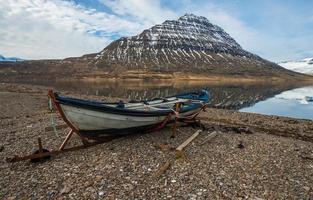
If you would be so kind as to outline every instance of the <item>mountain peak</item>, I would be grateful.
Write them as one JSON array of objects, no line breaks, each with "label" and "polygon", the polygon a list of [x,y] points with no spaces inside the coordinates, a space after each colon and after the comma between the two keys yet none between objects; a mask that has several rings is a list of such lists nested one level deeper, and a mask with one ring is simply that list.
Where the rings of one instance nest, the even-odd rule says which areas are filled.
[{"label": "mountain peak", "polygon": [[182,20],[180,21],[185,20],[204,20],[208,22],[210,21],[205,17],[201,16],[198,16],[194,14],[190,13],[187,13],[185,14],[178,19],[178,20]]},{"label": "mountain peak", "polygon": [[111,71],[118,69],[123,69],[127,70],[140,69],[156,71],[189,72],[204,73],[231,73],[236,74],[243,73],[247,74],[256,71],[263,71],[262,66],[272,71],[276,71],[279,66],[263,59],[256,55],[244,50],[233,38],[220,27],[211,23],[207,18],[189,13],[187,13],[175,20],[167,20],[161,24],[155,25],[134,36],[121,38],[113,42],[95,56],[94,61],[96,68]]}]

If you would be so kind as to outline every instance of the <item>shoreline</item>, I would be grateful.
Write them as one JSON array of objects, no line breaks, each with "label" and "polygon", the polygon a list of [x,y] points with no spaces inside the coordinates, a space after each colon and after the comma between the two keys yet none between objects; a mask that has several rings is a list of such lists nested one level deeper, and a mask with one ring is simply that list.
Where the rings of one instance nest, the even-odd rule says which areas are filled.
[{"label": "shoreline", "polygon": [[78,73],[80,72],[73,73],[71,77],[70,77],[65,74],[54,72],[44,73],[40,72],[36,73],[20,72],[12,70],[6,69],[4,66],[4,69],[0,69],[0,77],[3,81],[8,82],[13,82],[18,79],[29,80],[52,79],[64,81],[69,80],[73,81],[96,82],[114,81],[131,82],[136,82],[158,81],[175,83],[180,82],[216,82],[245,83],[279,83],[292,82],[313,83],[313,75],[303,74],[298,73],[290,74],[274,75],[261,73],[252,75],[248,73],[237,74],[217,73],[201,73],[167,72],[163,72],[139,70],[129,70],[123,71],[119,73],[116,72],[96,71],[92,73],[88,72]]},{"label": "shoreline", "polygon": [[229,74],[231,75],[215,74],[208,74],[204,75],[198,74],[194,74],[186,73],[188,74],[180,73],[170,73],[150,72],[132,71],[128,71],[115,76],[113,76],[106,73],[104,74],[98,73],[100,74],[90,74],[78,75],[73,78],[75,80],[80,80],[93,82],[94,81],[111,81],[109,80],[116,81],[156,81],[163,80],[161,81],[180,82],[187,81],[194,82],[198,82],[198,81],[202,82],[206,81],[207,82],[228,82],[251,83],[273,82],[275,83],[280,82],[297,81],[308,82],[313,83],[313,76],[309,75],[302,75],[302,77],[296,77],[272,76],[260,75],[256,76],[246,75],[239,74],[241,75]]},{"label": "shoreline", "polygon": [[[273,116],[210,108],[206,112],[201,114],[200,118],[208,130],[200,134],[185,150],[186,160],[176,159],[171,148],[175,148],[197,130],[190,127],[179,127],[179,132],[176,138],[170,140],[171,127],[149,134],[128,136],[86,149],[59,155],[42,164],[32,164],[28,162],[23,162],[10,164],[5,162],[4,158],[9,155],[31,153],[36,145],[36,140],[39,135],[42,139],[45,147],[57,147],[65,136],[62,132],[64,128],[59,131],[58,135],[44,128],[51,126],[50,115],[47,109],[47,87],[15,84],[0,84],[0,90],[1,126],[0,133],[3,139],[0,143],[1,150],[0,173],[2,179],[0,183],[0,199],[43,198],[73,198],[77,199],[118,198],[184,198],[206,199],[245,198],[262,198],[266,199],[289,198],[296,198],[307,199],[313,196],[313,121]],[[174,159],[169,169],[159,177],[155,179],[154,174],[168,159]],[[210,132],[219,131],[218,135],[210,142],[200,145]],[[66,91],[61,91],[71,95],[83,98],[87,96]],[[71,144],[79,144],[77,137]],[[100,97],[106,100],[115,100],[107,97]],[[243,144],[244,148],[238,148],[238,144]],[[160,149],[163,144],[168,148]],[[92,98],[100,98],[95,96],[88,96]]]}]

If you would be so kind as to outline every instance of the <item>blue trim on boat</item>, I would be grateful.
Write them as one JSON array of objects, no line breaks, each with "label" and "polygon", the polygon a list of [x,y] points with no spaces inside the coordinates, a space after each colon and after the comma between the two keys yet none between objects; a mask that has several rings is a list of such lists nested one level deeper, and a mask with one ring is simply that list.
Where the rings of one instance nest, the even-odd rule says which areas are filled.
[{"label": "blue trim on boat", "polygon": [[[139,110],[123,108],[118,106],[118,107],[107,106],[114,104],[118,105],[120,103],[107,103],[96,101],[86,100],[68,97],[59,96],[59,95],[55,93],[56,100],[61,104],[66,105],[93,110],[101,112],[109,113],[114,114],[134,116],[166,116],[171,113],[174,112],[170,109],[166,110],[150,111]],[[170,97],[174,97],[186,99],[199,100],[204,102],[202,103],[207,103],[209,99],[209,93],[207,90],[203,90],[199,92],[194,92],[175,95]],[[196,109],[201,108],[203,104],[199,103],[186,103],[187,106],[183,106],[181,110],[180,109],[180,113],[182,113]]]}]

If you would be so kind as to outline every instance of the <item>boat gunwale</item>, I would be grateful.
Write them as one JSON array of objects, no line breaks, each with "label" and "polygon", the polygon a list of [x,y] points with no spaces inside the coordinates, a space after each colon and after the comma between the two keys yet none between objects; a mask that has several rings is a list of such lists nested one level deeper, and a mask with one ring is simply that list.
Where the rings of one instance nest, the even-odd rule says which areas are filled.
[{"label": "boat gunwale", "polygon": [[[106,105],[107,104],[111,105],[115,103],[107,103],[95,101],[86,100],[75,98],[59,96],[57,93],[54,93],[56,100],[61,104],[71,106],[78,108],[81,108],[88,109],[100,112],[104,112],[114,114],[122,115],[137,116],[141,116],[145,117],[150,116],[166,116],[172,113],[174,113],[174,110],[169,108],[170,109],[148,111],[142,110],[137,110],[133,109],[123,108],[114,107]],[[202,90],[202,94],[205,93],[206,97],[207,98],[203,101],[197,102],[193,102],[188,105],[191,105],[187,108],[180,110],[180,113],[183,113],[203,107],[207,102],[209,98],[209,95],[206,89],[204,93]],[[186,94],[181,94],[173,96],[167,97],[164,99],[168,98],[181,96],[187,94],[196,94],[194,93],[184,93]],[[190,100],[200,100],[195,98]]]},{"label": "boat gunwale", "polygon": [[[152,116],[150,117],[161,116],[166,116],[172,113],[175,113],[173,109],[147,111],[141,110],[136,110],[132,109],[122,108],[113,107],[105,105],[101,105],[83,104],[83,103],[60,101],[60,99],[57,99],[58,103],[65,105],[74,107],[79,108],[101,112],[113,114],[123,115],[136,116],[141,117],[139,116],[145,117]],[[178,113],[183,113],[200,108],[205,104],[199,103],[192,103],[187,109],[182,110]]]}]

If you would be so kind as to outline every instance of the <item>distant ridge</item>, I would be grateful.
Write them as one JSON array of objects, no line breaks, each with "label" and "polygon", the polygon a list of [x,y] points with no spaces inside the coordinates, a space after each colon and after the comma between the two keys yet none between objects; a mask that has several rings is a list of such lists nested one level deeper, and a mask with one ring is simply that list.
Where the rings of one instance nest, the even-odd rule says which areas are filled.
[{"label": "distant ridge", "polygon": [[13,62],[22,61],[25,60],[20,58],[14,57],[7,57],[7,58],[3,56],[0,54],[0,62]]},{"label": "distant ridge", "polygon": [[310,74],[313,75],[313,57],[309,58],[306,58],[301,60],[289,61],[279,62],[278,64],[283,67],[290,70],[297,72],[306,74]]}]

